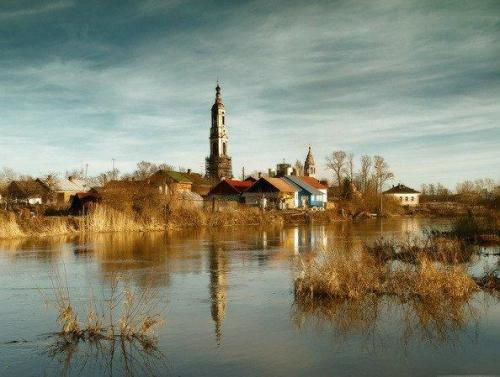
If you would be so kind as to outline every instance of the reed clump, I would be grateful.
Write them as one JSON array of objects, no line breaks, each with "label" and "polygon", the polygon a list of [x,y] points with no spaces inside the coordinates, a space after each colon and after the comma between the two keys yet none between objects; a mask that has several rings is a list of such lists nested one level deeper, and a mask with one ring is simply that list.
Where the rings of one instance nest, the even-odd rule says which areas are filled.
[{"label": "reed clump", "polygon": [[106,339],[112,340],[117,338],[123,340],[138,341],[144,346],[153,344],[155,340],[154,332],[157,327],[164,323],[162,317],[155,312],[159,301],[159,291],[148,284],[140,288],[132,289],[126,280],[115,274],[111,277],[109,290],[105,299],[99,303],[95,301],[92,293],[88,295],[86,315],[81,316],[87,320],[81,321],[75,308],[75,301],[71,297],[66,278],[57,270],[53,270],[50,275],[53,291],[53,297],[44,296],[47,304],[54,304],[58,314],[57,321],[61,329],[56,335],[63,337],[68,341],[76,342],[80,341]]},{"label": "reed clump", "polygon": [[396,296],[403,298],[417,297],[421,299],[461,298],[470,297],[478,288],[477,284],[465,271],[461,266],[455,265],[451,266],[441,263],[434,262],[424,255],[420,256],[417,264],[391,263],[382,262],[372,254],[363,249],[359,249],[350,253],[339,251],[322,252],[320,257],[302,265],[301,271],[295,282],[295,294],[296,298],[307,300],[320,299],[359,299],[369,295],[381,296],[385,295]]}]

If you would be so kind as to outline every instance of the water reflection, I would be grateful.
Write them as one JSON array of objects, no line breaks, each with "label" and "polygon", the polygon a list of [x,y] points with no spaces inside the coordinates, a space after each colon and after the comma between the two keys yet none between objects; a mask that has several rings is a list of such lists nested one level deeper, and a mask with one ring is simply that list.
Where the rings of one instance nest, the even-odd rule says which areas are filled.
[{"label": "water reflection", "polygon": [[222,323],[224,319],[226,307],[226,289],[227,285],[226,280],[226,273],[228,262],[225,247],[221,244],[220,244],[214,240],[210,246],[209,259],[210,283],[211,315],[215,325],[215,333],[217,344],[220,345],[222,336]]},{"label": "water reflection", "polygon": [[[365,345],[371,346],[370,351],[375,351],[379,345],[382,345],[390,329],[399,331],[398,335],[400,343],[405,350],[413,343],[422,342],[437,345],[444,343],[450,344],[458,342],[465,329],[469,327],[477,327],[480,317],[479,303],[493,298],[487,297],[482,293],[473,300],[431,300],[409,299],[404,301],[396,297],[381,297],[372,295],[358,300],[347,300],[343,299],[308,302],[297,300],[292,304],[291,319],[298,329],[311,325],[319,329],[332,331],[339,345],[353,336],[361,336]],[[403,323],[399,328],[394,328],[394,323]]]}]

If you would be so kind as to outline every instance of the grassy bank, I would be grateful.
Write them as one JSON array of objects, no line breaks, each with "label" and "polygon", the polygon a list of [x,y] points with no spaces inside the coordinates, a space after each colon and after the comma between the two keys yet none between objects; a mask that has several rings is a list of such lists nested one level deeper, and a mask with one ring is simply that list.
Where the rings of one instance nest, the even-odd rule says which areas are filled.
[{"label": "grassy bank", "polygon": [[179,228],[212,227],[251,225],[253,226],[266,225],[308,223],[318,222],[325,223],[334,221],[339,218],[334,211],[313,212],[295,211],[262,211],[254,207],[248,207],[228,208],[223,211],[217,211],[213,212],[208,209],[198,208],[180,207],[160,212],[139,214],[133,211],[119,210],[101,204],[84,216],[33,216],[29,214],[8,212],[0,213],[0,239],[62,235],[98,232],[134,232],[157,231]]}]

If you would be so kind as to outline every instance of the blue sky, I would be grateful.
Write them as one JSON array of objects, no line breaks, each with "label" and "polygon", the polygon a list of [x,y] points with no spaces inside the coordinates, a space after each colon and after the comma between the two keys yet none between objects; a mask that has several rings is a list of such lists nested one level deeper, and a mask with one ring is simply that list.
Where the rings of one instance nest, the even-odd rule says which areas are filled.
[{"label": "blue sky", "polygon": [[122,172],[131,171],[138,160],[165,162],[202,172],[208,151],[209,117],[217,77],[221,82],[229,129],[229,147],[235,174],[244,166],[247,171],[268,169],[283,160],[303,160],[311,143],[321,176],[331,176],[324,169],[325,155],[339,148],[356,154],[383,154],[401,182],[419,187],[421,183],[441,181],[453,188],[457,181],[487,176],[500,180],[500,1],[353,0],[343,1],[168,1],[56,0],[38,1],[4,0],[0,4],[0,165],[34,175],[77,168],[88,162],[90,175],[111,169],[112,157]]}]

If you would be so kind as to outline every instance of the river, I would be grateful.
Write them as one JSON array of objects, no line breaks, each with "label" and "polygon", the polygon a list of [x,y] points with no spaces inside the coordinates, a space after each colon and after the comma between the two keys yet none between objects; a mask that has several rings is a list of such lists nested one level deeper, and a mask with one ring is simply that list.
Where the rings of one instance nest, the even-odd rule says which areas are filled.
[{"label": "river", "polygon": [[[428,227],[446,228],[447,221],[406,218],[400,219],[368,220],[358,223],[344,222],[327,226],[315,225],[266,229],[250,228],[204,229],[159,233],[131,234],[99,234],[86,237],[25,239],[0,242],[0,376],[104,376],[111,375],[208,376],[396,376],[481,375],[500,375],[500,306],[497,298],[479,292],[470,303],[460,304],[446,312],[410,307],[385,299],[359,305],[345,305],[333,308],[329,315],[301,311],[294,303],[293,282],[301,258],[310,258],[320,248],[345,247],[353,242],[370,242],[379,237],[400,238],[422,233]],[[54,345],[53,333],[59,330],[55,308],[49,303],[52,291],[54,269],[58,270],[67,286],[75,306],[84,308],[90,295],[98,302],[103,300],[113,278],[118,277],[131,288],[152,287],[156,293],[156,309],[166,321],[157,332],[157,346],[152,353],[131,349],[111,359],[109,348],[88,344]],[[475,271],[499,262],[496,256],[485,256],[477,259],[471,269]]]}]

